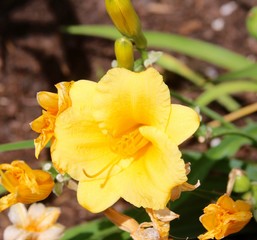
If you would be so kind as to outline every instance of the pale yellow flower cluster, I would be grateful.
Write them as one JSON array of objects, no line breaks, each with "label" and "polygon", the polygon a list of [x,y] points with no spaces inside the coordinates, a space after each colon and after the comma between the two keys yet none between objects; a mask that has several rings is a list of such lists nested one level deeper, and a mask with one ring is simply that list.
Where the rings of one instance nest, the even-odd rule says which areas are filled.
[{"label": "pale yellow flower cluster", "polygon": [[8,214],[9,218],[13,225],[8,226],[4,231],[3,240],[59,240],[64,230],[64,226],[56,222],[60,214],[60,209],[55,207],[46,207],[41,203],[35,203],[30,206],[28,210],[26,208],[23,203],[17,203],[11,207]]}]

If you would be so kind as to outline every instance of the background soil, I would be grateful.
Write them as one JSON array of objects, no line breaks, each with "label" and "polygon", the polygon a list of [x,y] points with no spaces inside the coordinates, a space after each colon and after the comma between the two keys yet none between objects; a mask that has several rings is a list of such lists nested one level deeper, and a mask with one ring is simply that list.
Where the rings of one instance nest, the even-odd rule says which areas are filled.
[{"label": "background soil", "polygon": [[[36,134],[31,131],[29,124],[35,118],[40,115],[41,110],[38,105],[35,97],[37,92],[42,90],[55,91],[54,84],[61,81],[70,80],[87,79],[98,80],[106,70],[110,68],[111,61],[114,59],[113,42],[97,38],[65,35],[59,31],[61,26],[75,24],[112,24],[105,11],[104,1],[93,0],[0,0],[0,138],[0,144],[4,143],[36,138]],[[255,60],[257,56],[257,42],[248,35],[245,26],[245,18],[250,8],[257,4],[257,0],[239,0],[235,1],[221,0],[133,0],[134,4],[141,18],[144,30],[155,30],[185,35],[218,44]],[[68,227],[75,225],[83,221],[96,217],[83,209],[77,204],[74,192],[66,190],[60,198],[51,197],[46,203],[62,207],[60,222]],[[47,150],[43,151],[39,161],[35,159],[33,150],[25,150],[0,153],[0,162],[10,162],[15,159],[22,159],[30,163],[34,167],[39,167],[42,160],[49,160],[49,154]],[[178,55],[182,60],[195,70],[203,74],[207,77],[221,70],[202,62]],[[229,2],[235,2],[236,10],[227,16],[222,16],[221,6]],[[10,223],[5,212],[0,215],[0,240],[4,228]],[[219,30],[215,29],[215,19],[223,19],[224,27]],[[248,95],[244,95],[243,101],[247,102]],[[178,77],[169,74],[170,78]],[[190,89],[190,85],[185,86]]]}]

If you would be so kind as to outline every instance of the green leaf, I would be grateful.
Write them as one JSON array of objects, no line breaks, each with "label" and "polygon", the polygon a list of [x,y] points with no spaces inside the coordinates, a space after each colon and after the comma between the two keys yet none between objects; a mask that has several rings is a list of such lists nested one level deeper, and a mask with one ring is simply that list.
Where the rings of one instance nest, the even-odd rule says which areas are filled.
[{"label": "green leaf", "polygon": [[[163,49],[179,52],[198,59],[206,61],[220,67],[231,70],[238,70],[247,67],[253,62],[243,56],[216,45],[199,40],[194,39],[174,34],[155,32],[145,31],[144,33],[147,39],[149,47],[153,47]],[[108,39],[115,40],[120,37],[120,34],[114,27],[105,25],[77,25],[73,26],[67,26],[60,29],[64,32],[71,34],[78,35],[82,35],[107,38]]]},{"label": "green leaf", "polygon": [[226,81],[240,79],[244,79],[257,80],[257,68],[256,64],[253,64],[243,69],[237,71],[233,71],[219,76],[215,81]]},{"label": "green leaf", "polygon": [[[233,135],[229,136],[224,137],[220,144],[217,146],[209,149],[206,153],[207,158],[214,161],[221,159],[226,158],[232,157],[239,149],[242,146],[246,144],[252,144],[252,141],[248,138],[243,137],[238,135],[238,136]],[[243,133],[248,135],[256,140],[257,140],[257,124],[255,124],[251,123],[242,129],[241,130]]]},{"label": "green leaf", "polygon": [[29,149],[33,149],[34,147],[34,140],[27,140],[23,141],[15,142],[11,143],[1,144],[0,147],[0,152],[3,152],[15,150]]},{"label": "green leaf", "polygon": [[5,192],[6,194],[6,189],[1,185],[0,186],[0,195],[4,194]]},{"label": "green leaf", "polygon": [[[157,64],[167,70],[175,73],[189,80],[194,84],[199,87],[201,87],[205,89],[209,89],[214,86],[213,85],[212,83],[207,83],[207,80],[206,80],[200,75],[196,73],[188,67],[182,62],[180,61],[176,58],[172,56],[167,54],[163,54],[157,62]],[[221,96],[223,97],[217,99],[218,102],[230,112],[238,109],[240,106],[234,99],[229,96]]]},{"label": "green leaf", "polygon": [[251,35],[257,39],[257,7],[253,7],[250,11],[247,17],[246,22],[247,29]]},{"label": "green leaf", "polygon": [[194,84],[197,86],[202,86],[207,82],[203,77],[196,73],[188,67],[182,62],[180,61],[176,58],[172,56],[167,54],[163,54],[157,62],[158,65],[167,70],[175,73],[189,80]]},{"label": "green leaf", "polygon": [[247,164],[245,171],[246,171],[248,177],[253,181],[257,181],[257,164]]},{"label": "green leaf", "polygon": [[223,95],[236,93],[239,92],[257,92],[257,84],[255,83],[243,81],[238,81],[236,82],[227,82],[221,83],[212,88],[207,90],[197,98],[196,103],[200,105],[200,106],[204,106],[215,100],[219,97]]},{"label": "green leaf", "polygon": [[65,232],[63,237],[59,240],[101,240],[109,240],[116,239],[125,240],[129,240],[130,238],[128,233],[123,232],[114,225],[108,220],[104,218],[103,218],[96,220],[85,223],[69,229]]}]

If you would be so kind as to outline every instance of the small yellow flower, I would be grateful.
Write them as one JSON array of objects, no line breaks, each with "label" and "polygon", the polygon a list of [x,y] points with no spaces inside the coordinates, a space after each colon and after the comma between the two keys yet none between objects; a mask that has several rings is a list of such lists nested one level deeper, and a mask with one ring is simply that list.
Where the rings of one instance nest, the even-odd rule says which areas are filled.
[{"label": "small yellow flower", "polygon": [[38,138],[34,140],[35,148],[35,154],[37,158],[41,151],[52,138],[53,137],[53,133],[55,122],[56,117],[70,105],[70,101],[68,93],[69,89],[73,82],[62,82],[58,84],[57,83],[56,87],[58,91],[58,95],[50,92],[39,92],[37,95],[37,99],[40,106],[44,109],[41,116],[36,119],[30,124],[32,129],[36,132],[40,134]]},{"label": "small yellow flower", "polygon": [[172,189],[186,182],[187,179],[185,165],[177,146],[192,135],[199,126],[199,118],[197,113],[188,107],[176,104],[170,104],[170,91],[163,81],[162,77],[155,69],[150,68],[143,72],[137,73],[121,68],[114,68],[108,72],[98,83],[85,80],[75,82],[70,89],[71,106],[60,114],[56,119],[54,132],[55,142],[51,147],[51,153],[54,165],[61,173],[66,172],[73,178],[79,181],[77,196],[81,205],[92,212],[100,212],[111,206],[121,197],[137,207],[151,208],[155,210],[164,209],[170,198]]},{"label": "small yellow flower", "polygon": [[52,179],[50,174],[41,170],[33,170],[23,161],[16,160],[9,164],[0,164],[0,182],[6,190],[10,193],[0,199],[0,212],[4,210],[14,204],[20,202],[26,204],[33,203],[45,199],[51,192],[54,185],[54,181]]},{"label": "small yellow flower", "polygon": [[60,209],[55,207],[46,207],[41,203],[35,203],[30,206],[28,210],[25,208],[24,204],[19,203],[12,206],[9,211],[8,216],[13,225],[9,226],[4,230],[3,240],[54,240],[59,240],[64,230],[64,226],[56,222],[60,214]]},{"label": "small yellow flower", "polygon": [[221,239],[231,234],[238,232],[251,220],[252,214],[250,210],[251,206],[247,203],[241,200],[234,201],[226,194],[222,195],[215,204],[211,204],[204,208],[204,214],[200,217],[200,221],[207,230],[206,233],[197,237],[201,240],[214,239]]}]

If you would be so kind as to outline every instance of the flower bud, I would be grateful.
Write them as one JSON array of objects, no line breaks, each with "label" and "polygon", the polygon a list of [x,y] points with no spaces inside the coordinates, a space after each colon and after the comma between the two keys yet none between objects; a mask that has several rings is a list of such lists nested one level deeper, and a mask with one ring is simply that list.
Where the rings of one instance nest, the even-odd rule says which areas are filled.
[{"label": "flower bud", "polygon": [[139,49],[145,49],[147,44],[146,38],[144,36],[141,29],[141,24],[138,16],[133,7],[130,0],[105,0],[106,8],[109,15],[117,29],[125,36],[132,39],[135,43],[136,47]]},{"label": "flower bud", "polygon": [[124,37],[121,38],[116,40],[115,43],[115,53],[118,65],[118,67],[122,67],[131,70],[133,70],[134,60],[134,55],[133,46],[130,40]]},{"label": "flower bud", "polygon": [[236,177],[233,189],[233,191],[237,193],[242,193],[246,192],[250,189],[251,185],[249,178],[245,175],[240,175],[236,176]]}]

